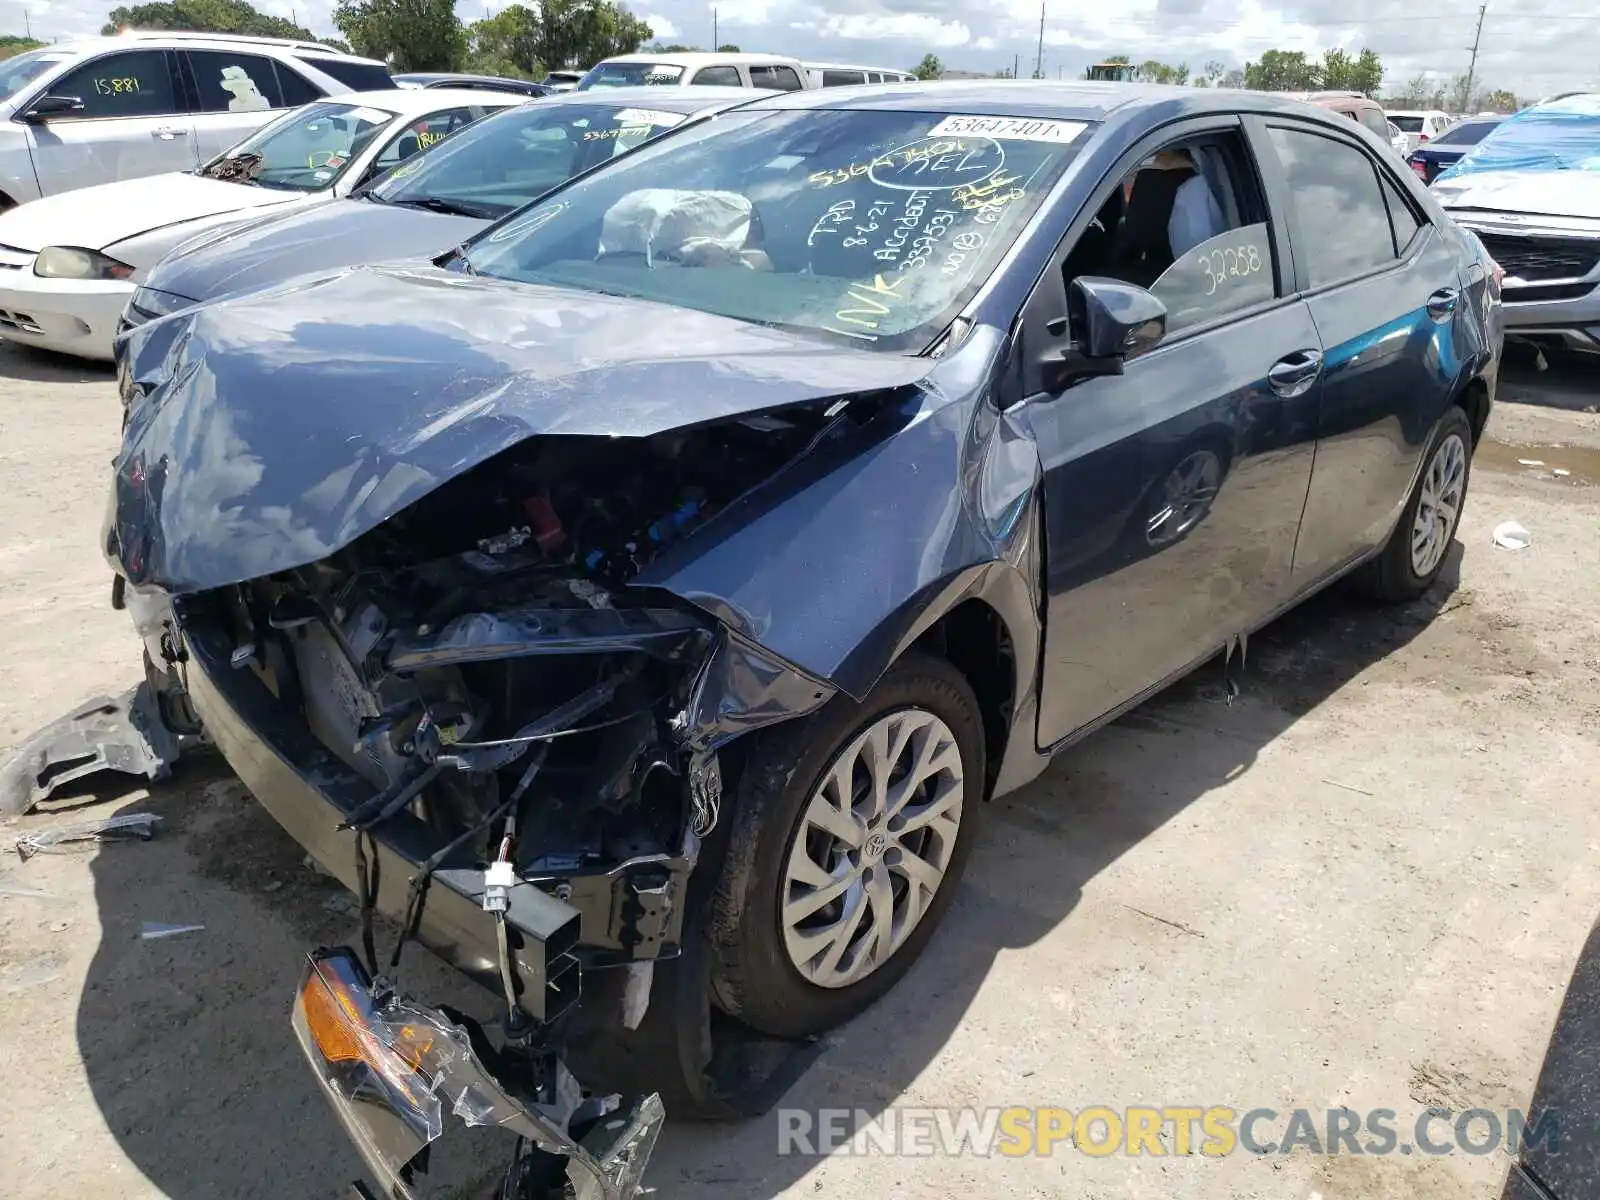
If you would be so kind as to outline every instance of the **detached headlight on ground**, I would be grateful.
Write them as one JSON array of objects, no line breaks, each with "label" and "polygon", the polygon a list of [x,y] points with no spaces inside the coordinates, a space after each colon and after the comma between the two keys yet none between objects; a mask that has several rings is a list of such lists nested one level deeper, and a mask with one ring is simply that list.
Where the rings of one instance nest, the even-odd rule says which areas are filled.
[{"label": "detached headlight on ground", "polygon": [[125,280],[132,276],[135,268],[98,251],[73,247],[53,246],[42,249],[35,258],[34,273],[38,277],[87,280]]}]

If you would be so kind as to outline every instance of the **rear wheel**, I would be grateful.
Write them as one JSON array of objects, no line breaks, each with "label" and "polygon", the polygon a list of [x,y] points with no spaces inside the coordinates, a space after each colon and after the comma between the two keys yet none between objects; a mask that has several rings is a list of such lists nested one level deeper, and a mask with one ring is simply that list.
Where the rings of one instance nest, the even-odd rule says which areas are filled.
[{"label": "rear wheel", "polygon": [[1388,602],[1405,602],[1419,597],[1434,584],[1442,570],[1458,527],[1469,481],[1473,441],[1471,425],[1464,410],[1452,406],[1435,431],[1425,453],[1423,467],[1399,521],[1383,551],[1365,569],[1363,581],[1366,590],[1376,598]]},{"label": "rear wheel", "polygon": [[888,991],[919,955],[949,903],[973,841],[985,774],[982,728],[977,701],[963,675],[940,658],[912,653],[893,668],[862,704],[838,699],[811,717],[760,735],[740,774],[734,827],[716,902],[713,937],[717,952],[716,993],[722,1008],[757,1030],[793,1038],[821,1032],[855,1016]]}]

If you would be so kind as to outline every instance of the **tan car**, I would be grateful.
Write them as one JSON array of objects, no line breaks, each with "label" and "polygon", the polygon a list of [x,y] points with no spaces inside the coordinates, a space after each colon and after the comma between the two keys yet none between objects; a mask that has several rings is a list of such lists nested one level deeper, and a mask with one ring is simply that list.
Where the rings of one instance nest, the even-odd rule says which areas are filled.
[{"label": "tan car", "polygon": [[1359,92],[1347,91],[1319,91],[1313,92],[1290,93],[1296,97],[1340,113],[1365,126],[1386,143],[1398,151],[1398,146],[1394,139],[1389,120],[1380,104]]}]

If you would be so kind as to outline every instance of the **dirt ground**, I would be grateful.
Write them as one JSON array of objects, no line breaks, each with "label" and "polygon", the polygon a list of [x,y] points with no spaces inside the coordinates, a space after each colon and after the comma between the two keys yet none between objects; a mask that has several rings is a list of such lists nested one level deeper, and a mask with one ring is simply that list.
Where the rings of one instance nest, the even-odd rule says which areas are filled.
[{"label": "dirt ground", "polygon": [[[1403,1124],[1424,1105],[1525,1107],[1576,955],[1600,907],[1600,492],[1600,375],[1566,365],[1537,378],[1525,364],[1503,390],[1446,578],[1430,597],[1398,612],[1371,609],[1338,592],[1318,599],[1252,640],[1243,694],[1231,704],[1211,667],[1070,752],[1035,785],[993,806],[958,899],[925,961],[876,1009],[840,1033],[784,1103],[801,1108],[903,1105],[1196,1105],[1394,1108]],[[192,764],[171,785],[75,797],[56,812],[0,826],[0,846],[25,829],[108,812],[153,810],[165,819],[157,839],[24,862],[0,850],[0,1072],[8,1091],[0,1124],[0,1191],[16,1200],[71,1196],[186,1199],[334,1197],[359,1168],[302,1065],[286,1020],[289,990],[305,947],[351,938],[354,922],[335,885],[308,869],[290,841],[215,761]],[[131,685],[139,658],[128,619],[108,606],[109,578],[96,546],[117,426],[113,385],[104,371],[0,348],[0,748],[87,697]],[[1038,1196],[1452,1200],[1496,1195],[1505,1157],[1088,1157],[1069,1149],[1027,1159],[779,1158],[775,1117],[735,1127],[669,1126],[651,1172],[661,1198]],[[456,1186],[501,1164],[465,1138],[440,1158],[442,1183]],[[410,989],[440,999],[464,987],[420,951],[406,967]],[[1491,545],[1491,527],[1510,518],[1532,531],[1532,547],[1514,553]],[[139,940],[141,922],[204,923],[204,930],[163,940]]]}]

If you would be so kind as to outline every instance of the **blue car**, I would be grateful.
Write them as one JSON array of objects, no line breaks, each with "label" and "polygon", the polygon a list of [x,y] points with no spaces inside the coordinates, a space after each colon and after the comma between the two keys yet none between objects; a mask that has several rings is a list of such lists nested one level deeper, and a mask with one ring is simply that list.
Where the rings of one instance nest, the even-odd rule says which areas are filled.
[{"label": "blue car", "polygon": [[[931,944],[979,836],[986,802],[1036,779],[1055,755],[1332,582],[1351,575],[1386,602],[1420,597],[1444,571],[1495,389],[1503,333],[1494,265],[1374,134],[1343,116],[1270,94],[1086,83],[948,82],[785,93],[719,114],[562,185],[430,263],[337,268],[149,322],[129,333],[119,381],[127,417],[105,544],[131,595],[168,607],[161,647],[216,748],[292,837],[359,896],[365,944],[312,955],[292,1009],[314,1075],[385,1193],[399,1195],[452,1115],[518,1135],[506,1197],[634,1196],[664,1109],[725,1116],[762,1111],[831,1029],[883,996]],[[431,947],[498,997],[493,1024],[396,996],[385,982],[409,939]],[[399,942],[377,955],[377,913],[396,920]]]},{"label": "blue car", "polygon": [[1431,184],[1438,175],[1456,162],[1474,146],[1483,140],[1505,118],[1499,114],[1465,119],[1408,155],[1406,161],[1419,178],[1426,184]]}]

